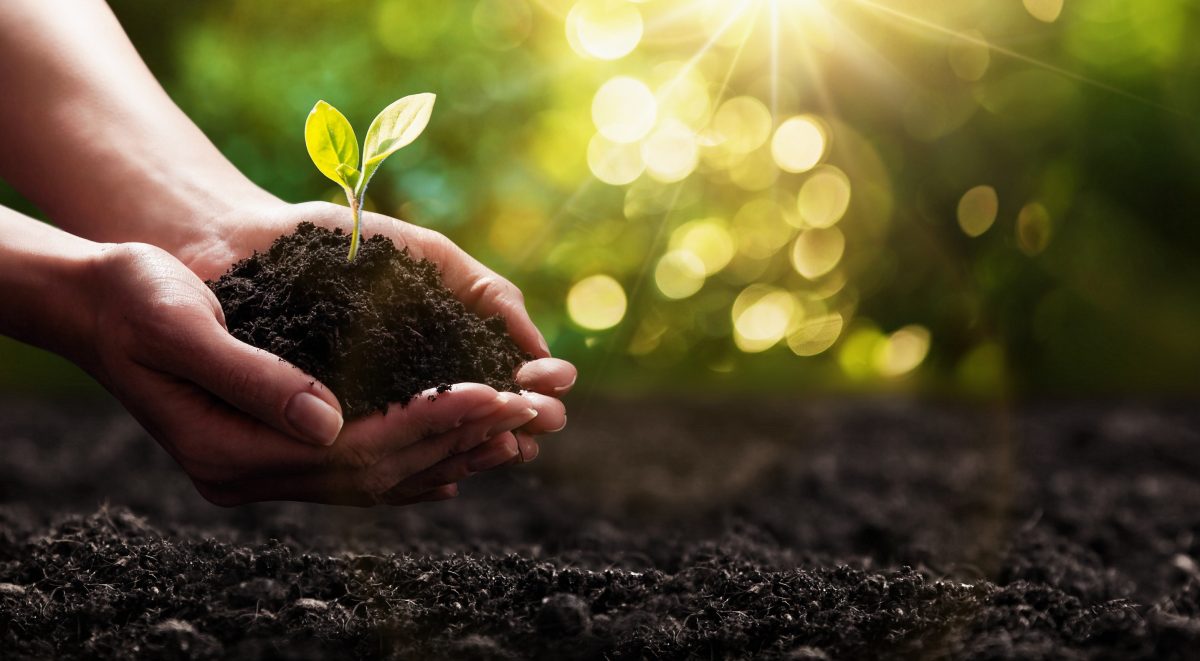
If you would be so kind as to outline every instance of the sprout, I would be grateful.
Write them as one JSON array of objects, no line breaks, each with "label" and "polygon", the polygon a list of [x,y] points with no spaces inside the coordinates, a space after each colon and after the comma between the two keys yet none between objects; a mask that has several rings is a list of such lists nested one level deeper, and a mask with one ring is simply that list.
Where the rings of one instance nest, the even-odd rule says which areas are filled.
[{"label": "sprout", "polygon": [[366,189],[374,173],[388,156],[414,141],[421,133],[428,123],[436,96],[428,92],[404,97],[392,103],[373,120],[368,131],[360,160],[359,146],[354,131],[348,120],[334,107],[322,100],[317,102],[308,116],[305,126],[305,141],[309,155],[320,172],[343,188],[351,209],[353,224],[348,260],[353,262],[357,253],[360,237],[360,213]]}]

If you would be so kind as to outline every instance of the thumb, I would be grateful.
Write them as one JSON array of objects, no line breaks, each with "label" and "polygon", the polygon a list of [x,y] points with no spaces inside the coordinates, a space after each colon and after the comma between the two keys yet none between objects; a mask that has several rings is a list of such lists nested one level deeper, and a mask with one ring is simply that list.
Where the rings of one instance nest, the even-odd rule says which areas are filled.
[{"label": "thumb", "polygon": [[293,365],[275,355],[242,342],[231,335],[214,319],[192,327],[192,335],[167,362],[176,375],[189,380],[231,405],[288,435],[310,444],[328,446],[335,441],[343,425],[342,409],[335,396],[322,384]]}]

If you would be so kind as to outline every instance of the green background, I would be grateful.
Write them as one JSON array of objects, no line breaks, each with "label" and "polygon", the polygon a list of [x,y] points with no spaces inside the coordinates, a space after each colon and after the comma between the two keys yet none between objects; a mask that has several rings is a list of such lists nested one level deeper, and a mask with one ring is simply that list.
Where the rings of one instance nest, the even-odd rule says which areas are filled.
[{"label": "green background", "polygon": [[[1194,393],[1200,371],[1200,286],[1197,164],[1200,160],[1200,39],[1200,10],[1186,0],[1069,0],[1054,23],[1037,22],[1018,2],[883,2],[950,33],[855,2],[826,2],[845,31],[807,67],[798,48],[781,49],[775,120],[808,112],[849,127],[879,166],[870,174],[843,164],[858,192],[863,179],[887,189],[887,203],[871,210],[857,197],[843,221],[847,252],[839,268],[847,283],[834,300],[848,322],[837,343],[815,357],[794,356],[784,341],[758,354],[740,351],[732,339],[731,305],[749,283],[796,289],[810,286],[791,270],[785,248],[750,275],[732,268],[707,278],[701,291],[681,300],[668,299],[655,287],[653,272],[674,227],[702,217],[730,218],[755,195],[702,168],[677,184],[642,177],[626,187],[598,183],[587,169],[592,97],[615,74],[650,79],[659,63],[685,60],[704,46],[702,39],[654,40],[651,28],[634,52],[613,61],[584,58],[570,48],[564,25],[572,4],[490,0],[424,2],[212,1],[197,3],[114,0],[111,4],[148,64],[174,98],[231,160],[261,185],[288,200],[337,199],[337,190],[310,165],[302,140],[303,119],[318,97],[342,109],[362,135],[373,114],[400,95],[431,90],[440,98],[427,134],[388,162],[370,187],[370,207],[438,229],[521,287],[557,354],[579,363],[587,386],[604,390],[678,390],[916,391],[990,396],[1113,393]],[[11,390],[90,389],[89,380],[59,360],[0,338],[0,387]],[[628,296],[628,311],[614,328],[589,331],[570,320],[565,301],[573,283],[599,272],[616,278]],[[714,101],[739,95],[769,97],[753,57],[730,67],[736,49],[721,44],[698,61]],[[889,333],[913,323],[929,331],[929,353],[914,370],[890,377],[873,368],[870,358]],[[986,234],[969,238],[956,223],[956,204],[967,189],[983,183],[998,191],[999,214]],[[986,71],[977,81],[954,76],[955,31],[978,30],[993,47]],[[1035,251],[1022,250],[1017,216],[1031,202],[1046,209],[1046,220]],[[794,195],[804,176],[782,172],[772,190]],[[0,203],[36,214],[13,191],[3,188]],[[653,2],[638,6],[647,17],[657,11]]]}]

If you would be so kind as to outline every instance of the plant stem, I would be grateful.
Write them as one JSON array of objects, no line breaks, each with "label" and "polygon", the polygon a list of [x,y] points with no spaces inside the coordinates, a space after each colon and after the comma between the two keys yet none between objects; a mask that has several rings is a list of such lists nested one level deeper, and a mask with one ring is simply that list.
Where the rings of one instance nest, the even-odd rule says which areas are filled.
[{"label": "plant stem", "polygon": [[360,237],[360,203],[356,196],[349,194],[347,196],[350,205],[353,221],[353,226],[349,251],[348,261],[353,262],[356,257],[359,245]]}]

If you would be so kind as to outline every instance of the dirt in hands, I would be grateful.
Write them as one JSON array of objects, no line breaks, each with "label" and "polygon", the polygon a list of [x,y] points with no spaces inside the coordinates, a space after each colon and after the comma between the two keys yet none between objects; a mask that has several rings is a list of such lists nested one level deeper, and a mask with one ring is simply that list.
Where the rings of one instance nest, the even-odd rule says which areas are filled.
[{"label": "dirt in hands", "polygon": [[444,390],[454,383],[479,382],[500,390],[519,391],[514,379],[515,368],[528,359],[507,334],[503,317],[483,319],[468,310],[442,282],[438,266],[425,259],[416,259],[381,234],[365,239],[354,262],[347,261],[350,236],[339,229],[329,230],[302,222],[294,233],[281,236],[266,250],[239,261],[215,281],[208,283],[222,304],[230,333],[238,339],[277,355],[324,383],[339,399],[347,418],[361,417],[395,404],[403,405],[428,388]]}]

